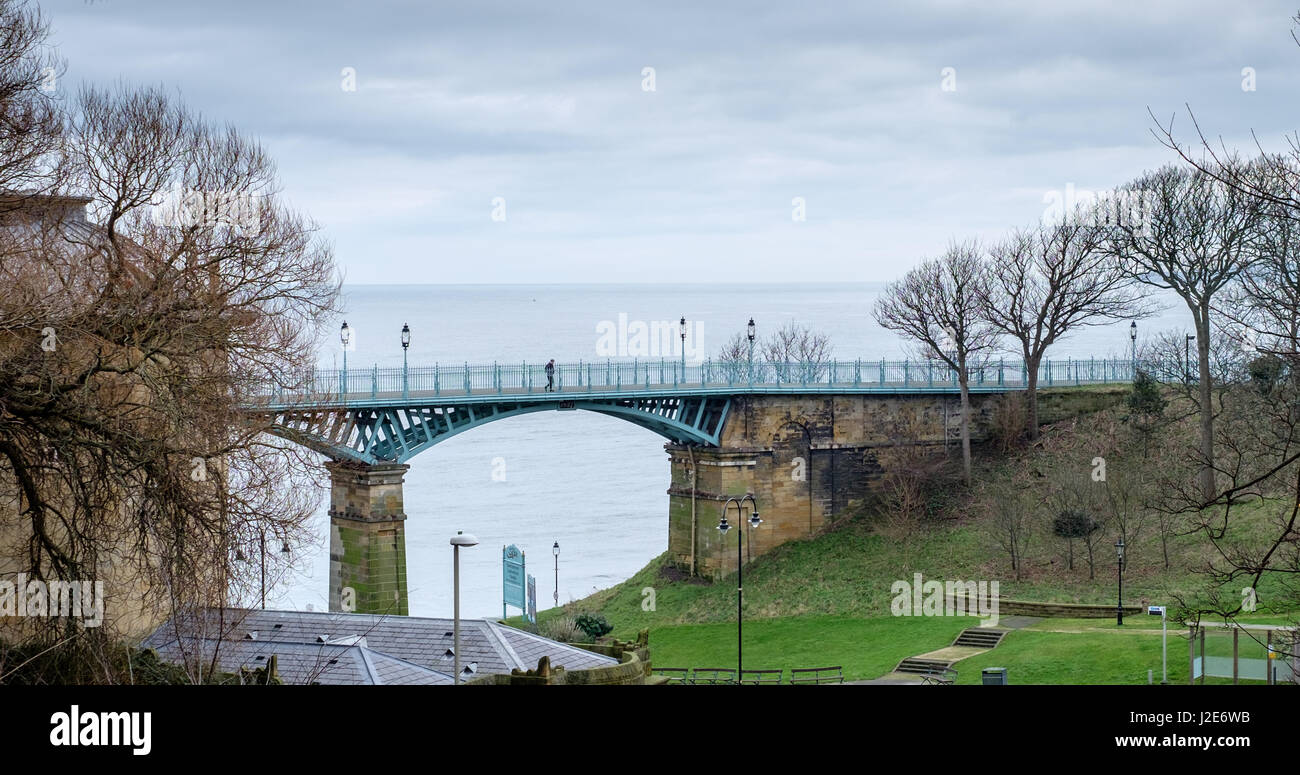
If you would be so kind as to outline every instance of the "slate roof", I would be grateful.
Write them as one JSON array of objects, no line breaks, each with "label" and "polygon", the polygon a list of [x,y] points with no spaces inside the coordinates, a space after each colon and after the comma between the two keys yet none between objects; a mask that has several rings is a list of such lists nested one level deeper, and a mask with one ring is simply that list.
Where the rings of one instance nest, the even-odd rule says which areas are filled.
[{"label": "slate roof", "polygon": [[[453,623],[451,619],[340,613],[249,609],[209,609],[199,613],[177,617],[163,624],[143,642],[169,661],[183,661],[186,652],[193,653],[201,642],[208,658],[217,645],[221,668],[232,673],[240,667],[262,667],[271,653],[277,654],[280,677],[288,683],[355,684],[430,684],[453,683]],[[534,669],[542,656],[550,656],[551,666],[575,670],[617,664],[617,659],[564,644],[489,620],[461,620],[461,662],[464,678],[491,673],[509,673],[514,669]],[[177,638],[177,626],[185,637]]]}]

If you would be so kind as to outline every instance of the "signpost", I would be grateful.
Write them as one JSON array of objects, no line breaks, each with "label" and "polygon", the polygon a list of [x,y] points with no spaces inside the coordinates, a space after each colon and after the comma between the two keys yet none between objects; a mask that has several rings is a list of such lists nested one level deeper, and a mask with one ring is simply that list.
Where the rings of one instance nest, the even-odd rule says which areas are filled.
[{"label": "signpost", "polygon": [[525,554],[515,545],[503,546],[503,618],[508,617],[507,606],[514,606],[522,611],[526,611],[525,586],[526,573],[525,566]]},{"label": "signpost", "polygon": [[535,578],[530,574],[527,577],[527,617],[530,623],[535,624],[537,615],[536,586]]},{"label": "signpost", "polygon": [[1162,685],[1168,685],[1167,670],[1167,614],[1165,606],[1153,606],[1148,606],[1148,615],[1160,615],[1162,619]]}]

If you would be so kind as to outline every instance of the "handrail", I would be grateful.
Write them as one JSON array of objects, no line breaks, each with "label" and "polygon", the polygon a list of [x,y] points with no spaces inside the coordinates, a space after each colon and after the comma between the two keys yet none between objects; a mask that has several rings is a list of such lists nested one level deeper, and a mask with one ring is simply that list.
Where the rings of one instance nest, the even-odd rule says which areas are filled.
[{"label": "handrail", "polygon": [[[316,369],[282,379],[268,379],[252,387],[252,396],[281,404],[363,401],[405,400],[426,395],[441,396],[448,385],[455,386],[445,395],[459,396],[551,393],[558,396],[725,388],[740,392],[774,389],[819,392],[895,392],[913,390],[953,392],[959,387],[959,374],[948,362],[939,360],[872,361],[874,378],[863,379],[863,359],[778,362],[739,360],[704,361],[686,365],[675,359],[606,360],[603,370],[588,361],[555,364],[549,376],[545,364],[500,363],[391,367],[370,366],[353,369]],[[1039,366],[1038,382],[1041,386],[1130,383],[1135,373],[1132,360],[1071,359],[1066,362],[1045,360]],[[1028,370],[1025,364],[992,359],[967,368],[967,384],[975,389],[991,385],[1002,391],[1027,388]]]}]

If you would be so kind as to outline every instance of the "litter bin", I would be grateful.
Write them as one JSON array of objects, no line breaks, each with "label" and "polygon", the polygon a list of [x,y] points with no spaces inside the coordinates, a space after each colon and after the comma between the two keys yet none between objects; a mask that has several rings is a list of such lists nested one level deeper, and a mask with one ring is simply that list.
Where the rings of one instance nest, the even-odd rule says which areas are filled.
[{"label": "litter bin", "polygon": [[1007,669],[1003,667],[991,667],[982,669],[982,685],[1007,685]]}]

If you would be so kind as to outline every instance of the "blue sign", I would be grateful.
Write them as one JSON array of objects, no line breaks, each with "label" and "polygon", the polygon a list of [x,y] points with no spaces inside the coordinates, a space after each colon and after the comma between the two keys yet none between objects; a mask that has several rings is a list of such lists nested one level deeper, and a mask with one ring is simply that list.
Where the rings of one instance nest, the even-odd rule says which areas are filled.
[{"label": "blue sign", "polygon": [[526,600],[525,581],[526,577],[524,553],[515,545],[503,547],[503,619],[507,616],[507,606],[513,606],[526,612]]}]

